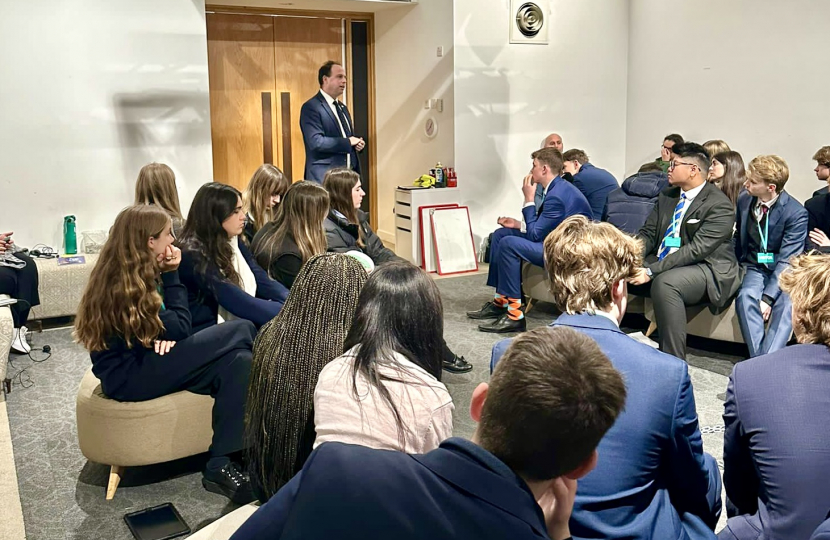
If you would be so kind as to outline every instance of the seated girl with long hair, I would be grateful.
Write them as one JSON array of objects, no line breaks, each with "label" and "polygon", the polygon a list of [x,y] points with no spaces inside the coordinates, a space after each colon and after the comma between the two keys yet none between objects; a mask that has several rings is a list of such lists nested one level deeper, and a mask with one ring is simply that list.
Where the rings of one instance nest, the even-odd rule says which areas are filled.
[{"label": "seated girl with long hair", "polygon": [[714,155],[712,161],[707,180],[713,183],[723,191],[735,206],[738,198],[746,180],[746,175],[745,166],[741,156],[738,152],[732,151],[719,153]]},{"label": "seated girl with long hair", "polygon": [[250,246],[256,233],[267,223],[274,218],[277,206],[291,185],[288,179],[280,169],[271,164],[263,164],[255,172],[249,182],[243,194],[243,205],[247,219],[243,235],[246,244]]},{"label": "seated girl with long hair", "polygon": [[317,435],[314,447],[328,440],[419,454],[435,449],[443,440],[452,436],[453,401],[445,386],[440,381],[442,372],[441,337],[443,322],[440,294],[433,280],[422,270],[406,262],[392,262],[378,267],[371,275],[361,291],[351,328],[344,344],[345,353],[328,364],[320,374],[314,396],[315,427]]},{"label": "seated girl with long hair", "polygon": [[366,272],[357,260],[347,255],[324,254],[311,258],[302,268],[281,313],[261,330],[254,346],[253,366],[245,419],[245,437],[251,481],[260,500],[264,502],[293,477],[302,467],[311,451],[315,439],[313,406],[314,392],[320,371],[333,359],[342,354],[344,341],[349,330],[360,291],[367,278]]},{"label": "seated girl with long hair", "polygon": [[177,270],[181,260],[180,250],[173,245],[172,224],[169,215],[158,206],[138,205],[124,209],[117,217],[90,277],[76,316],[74,338],[89,351],[93,370],[106,396],[121,401],[145,401],[183,390],[211,396],[215,399],[213,414],[213,436],[209,460],[203,475],[203,486],[210,491],[222,494],[242,505],[252,499],[250,485],[239,465],[230,460],[232,455],[242,450],[244,408],[251,366],[251,351],[256,331],[251,322],[239,320],[193,333],[185,288],[180,282]]},{"label": "seated girl with long hair", "polygon": [[181,278],[188,291],[189,303],[195,329],[201,329],[219,322],[235,318],[248,319],[259,328],[278,314],[289,291],[279,283],[269,278],[239,237],[243,231],[245,219],[240,192],[233,187],[219,183],[207,183],[199,189],[191,205],[185,227],[178,243],[182,250]]},{"label": "seated girl with long hair", "polygon": [[[345,253],[351,251],[360,251],[371,258],[375,266],[391,261],[405,261],[385,246],[372,229],[368,221],[368,215],[360,209],[365,193],[362,188],[362,183],[359,175],[351,169],[337,168],[327,172],[324,178],[323,186],[329,193],[330,211],[324,223],[328,251]],[[465,373],[472,370],[472,365],[461,356],[455,355],[446,344],[442,339],[443,368],[452,373]]]},{"label": "seated girl with long hair", "polygon": [[325,252],[327,246],[323,223],[329,209],[329,197],[326,191],[314,182],[303,181],[294,184],[287,191],[275,219],[264,226],[255,236],[252,246],[257,262],[264,268],[268,269],[269,275],[290,289],[294,282],[303,264],[313,256]]},{"label": "seated girl with long hair", "polygon": [[178,238],[184,225],[184,220],[180,207],[178,194],[175,182],[175,174],[168,165],[154,162],[142,167],[136,180],[134,204],[154,204],[165,210],[171,217],[173,224],[173,233]]}]

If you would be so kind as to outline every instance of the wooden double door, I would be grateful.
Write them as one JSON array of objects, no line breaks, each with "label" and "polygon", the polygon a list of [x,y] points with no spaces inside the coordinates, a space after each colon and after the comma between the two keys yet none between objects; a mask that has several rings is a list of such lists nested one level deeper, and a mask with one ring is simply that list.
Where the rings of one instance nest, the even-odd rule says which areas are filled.
[{"label": "wooden double door", "polygon": [[[371,131],[370,120],[369,20],[352,20],[344,17],[322,16],[298,16],[289,14],[257,15],[207,12],[207,26],[210,103],[214,180],[244,189],[254,171],[263,163],[274,163],[293,181],[303,180],[305,154],[299,119],[301,105],[319,91],[318,70],[328,60],[339,61],[346,67],[349,84],[344,98],[353,116],[356,133],[368,139]],[[372,144],[361,155],[364,189],[369,192],[370,150]]]}]

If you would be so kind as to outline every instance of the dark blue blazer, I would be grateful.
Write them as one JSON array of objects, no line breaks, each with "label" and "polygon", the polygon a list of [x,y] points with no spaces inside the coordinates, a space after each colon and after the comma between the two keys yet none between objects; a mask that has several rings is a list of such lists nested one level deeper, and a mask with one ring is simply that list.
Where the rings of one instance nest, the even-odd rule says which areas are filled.
[{"label": "dark blue blazer", "polygon": [[483,540],[548,539],[544,517],[526,483],[493,455],[469,441],[451,437],[438,448],[422,456],[331,442],[322,444],[310,456],[301,471],[243,524],[230,540],[254,540],[323,539],[354,540],[377,539],[416,540],[453,538]]},{"label": "dark blue blazer", "polygon": [[668,185],[667,175],[661,172],[647,172],[635,174],[624,180],[621,187],[611,191],[608,195],[605,208],[602,216],[602,220],[610,223],[619,229],[631,235],[636,235],[647,219],[657,201],[659,195]]},{"label": "dark blue blazer", "polygon": [[[569,326],[593,338],[625,379],[628,393],[625,408],[598,447],[599,459],[597,468],[579,482],[570,527],[573,538],[680,539],[716,538],[713,531],[720,513],[720,481],[710,486],[709,468],[705,463],[692,386],[686,362],[638,342],[627,336],[610,320],[602,316],[583,313],[574,315],[562,314],[551,326]],[[511,340],[503,340],[493,347],[491,367],[500,359]],[[712,491],[718,492],[716,504],[711,504],[706,497]]]},{"label": "dark blue blazer", "polygon": [[577,187],[583,194],[588,201],[592,211],[593,219],[597,221],[601,219],[606,204],[607,198],[610,192],[620,187],[613,175],[604,169],[598,168],[588,162],[581,166],[579,171],[573,177],[573,185]]},{"label": "dark blue blazer", "polygon": [[557,176],[549,185],[544,199],[538,209],[531,204],[522,209],[524,220],[526,224],[526,238],[531,241],[539,243],[543,242],[547,235],[557,227],[563,220],[572,215],[581,214],[591,219],[592,215],[590,206],[587,200],[579,190],[561,177]]},{"label": "dark blue blazer", "polygon": [[215,264],[209,264],[205,275],[198,274],[195,268],[200,255],[182,246],[182,259],[179,269],[179,273],[182,283],[187,287],[188,299],[194,333],[217,323],[218,311],[220,305],[236,317],[249,320],[259,328],[278,314],[288,296],[288,289],[280,283],[271,279],[265,271],[260,267],[244,242],[237,238],[241,252],[255,276],[257,285],[256,297],[251,296],[239,287],[229,282],[223,278]]},{"label": "dark blue blazer", "polygon": [[828,518],[815,530],[813,534],[810,538],[810,540],[830,540],[830,518]]},{"label": "dark blue blazer", "polygon": [[[808,213],[802,204],[790,196],[786,191],[782,191],[777,202],[773,205],[768,217],[769,229],[768,251],[775,254],[773,264],[758,264],[774,274],[774,279],[769,280],[762,294],[774,300],[781,294],[777,279],[788,266],[790,258],[803,252],[808,232]],[[749,195],[747,191],[742,191],[737,202],[735,246],[736,258],[740,264],[754,264],[748,258],[749,233],[747,227],[757,227],[757,221],[751,211],[757,203],[757,198]]]},{"label": "dark blue blazer", "polygon": [[790,346],[770,354],[740,362],[733,369],[726,395],[724,418],[724,481],[727,498],[737,510],[735,517],[731,516],[720,538],[747,538],[746,531],[762,531],[758,539],[793,539],[808,538],[827,516],[830,505],[830,391],[830,348],[824,345],[803,344]]},{"label": "dark blue blazer", "polygon": [[[359,173],[360,169],[358,155],[348,138],[343,137],[338,120],[322,94],[318,93],[302,105],[299,122],[304,141],[306,156],[304,178],[321,183],[327,171],[333,168],[346,167],[347,161],[346,155],[351,155],[351,168]],[[354,125],[348,110],[344,107],[345,115],[353,131]]]}]

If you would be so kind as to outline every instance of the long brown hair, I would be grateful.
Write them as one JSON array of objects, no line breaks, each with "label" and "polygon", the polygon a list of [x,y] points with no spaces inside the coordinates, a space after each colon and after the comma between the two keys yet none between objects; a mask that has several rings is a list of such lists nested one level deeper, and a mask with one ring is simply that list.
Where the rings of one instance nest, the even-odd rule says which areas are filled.
[{"label": "long brown hair", "polygon": [[328,363],[343,353],[343,345],[350,327],[361,290],[367,279],[366,272],[357,260],[347,255],[329,253],[312,257],[302,268],[280,313],[271,321],[262,327],[254,344],[252,365],[245,416],[245,446],[248,450],[249,473],[252,481],[268,499],[302,467],[310,452],[315,438],[313,419],[313,397],[319,374]]},{"label": "long brown hair", "polygon": [[93,270],[81,301],[75,321],[74,339],[90,352],[106,350],[108,340],[116,336],[124,339],[130,348],[135,340],[148,349],[157,336],[165,330],[159,315],[163,300],[157,289],[159,269],[148,244],[150,238],[158,238],[171,221],[168,213],[157,205],[137,205],[126,208],[119,213]]},{"label": "long brown hair", "polygon": [[303,181],[291,185],[280,205],[272,229],[267,229],[255,239],[252,248],[259,264],[264,268],[270,268],[270,263],[277,255],[286,236],[291,237],[299,248],[304,263],[313,256],[327,251],[327,242],[323,222],[328,214],[329,204],[329,196],[325,189],[313,182]]},{"label": "long brown hair", "polygon": [[233,252],[227,233],[221,224],[235,212],[241,193],[234,187],[216,182],[210,182],[203,185],[197,192],[192,202],[186,223],[178,244],[182,250],[186,250],[195,255],[195,272],[203,277],[214,267],[229,282],[241,287],[241,281],[233,265]]},{"label": "long brown hair", "polygon": [[738,152],[731,151],[716,154],[713,158],[724,166],[724,176],[719,179],[715,179],[714,182],[727,196],[734,206],[737,202],[738,197],[746,179],[745,165],[741,156]]},{"label": "long brown hair", "polygon": [[142,167],[136,180],[135,193],[135,204],[154,204],[164,209],[173,218],[183,219],[180,207],[179,199],[175,181],[175,174],[168,165],[154,162]]},{"label": "long brown hair", "polygon": [[323,183],[323,187],[328,191],[330,199],[330,208],[344,215],[350,223],[359,224],[357,209],[354,206],[352,194],[353,189],[360,180],[359,176],[354,170],[343,168],[337,168],[328,171],[325,175]]},{"label": "long brown hair", "polygon": [[273,219],[274,211],[270,204],[270,197],[277,196],[283,197],[292,184],[280,169],[271,164],[262,164],[255,172],[251,178],[243,194],[243,208],[253,221],[254,232],[258,231],[264,225]]}]

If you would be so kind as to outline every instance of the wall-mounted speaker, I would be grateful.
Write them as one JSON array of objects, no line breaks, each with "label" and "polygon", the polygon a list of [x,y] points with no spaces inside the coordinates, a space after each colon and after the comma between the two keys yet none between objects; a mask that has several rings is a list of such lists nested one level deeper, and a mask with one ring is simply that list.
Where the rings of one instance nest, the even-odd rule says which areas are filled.
[{"label": "wall-mounted speaker", "polygon": [[511,0],[510,21],[510,44],[548,44],[548,28],[550,24],[549,19],[550,15],[549,0]]}]

